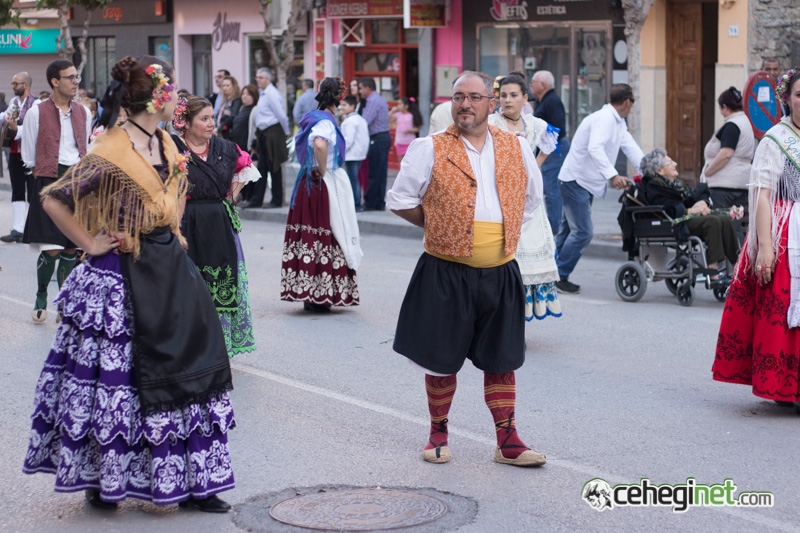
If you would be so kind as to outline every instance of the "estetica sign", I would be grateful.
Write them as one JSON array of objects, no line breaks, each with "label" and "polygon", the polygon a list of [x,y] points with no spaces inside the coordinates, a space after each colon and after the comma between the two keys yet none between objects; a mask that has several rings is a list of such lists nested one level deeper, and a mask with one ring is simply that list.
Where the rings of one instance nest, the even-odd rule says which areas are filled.
[{"label": "estetica sign", "polygon": [[0,30],[0,54],[53,54],[57,53],[56,40],[61,32],[57,29],[36,29],[34,30]]},{"label": "estetica sign", "polygon": [[212,41],[212,45],[215,50],[219,51],[225,43],[233,41],[240,42],[241,24],[237,22],[233,22],[229,23],[227,20],[227,13],[219,12],[213,25]]}]

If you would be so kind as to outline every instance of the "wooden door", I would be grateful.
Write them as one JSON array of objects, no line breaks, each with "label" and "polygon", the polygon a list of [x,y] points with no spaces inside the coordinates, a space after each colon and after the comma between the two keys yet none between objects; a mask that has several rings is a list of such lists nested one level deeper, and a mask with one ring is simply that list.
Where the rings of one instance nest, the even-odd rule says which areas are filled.
[{"label": "wooden door", "polygon": [[695,184],[701,172],[702,136],[702,3],[671,3],[668,7],[668,29],[667,48],[668,52],[667,71],[667,149],[671,157],[677,161],[680,177],[690,184]]}]

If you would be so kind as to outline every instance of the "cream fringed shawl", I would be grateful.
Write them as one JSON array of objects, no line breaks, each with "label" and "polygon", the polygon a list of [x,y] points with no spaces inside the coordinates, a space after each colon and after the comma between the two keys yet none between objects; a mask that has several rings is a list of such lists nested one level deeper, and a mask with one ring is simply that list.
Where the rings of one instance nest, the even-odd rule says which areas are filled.
[{"label": "cream fringed shawl", "polygon": [[80,225],[92,236],[103,231],[125,235],[119,248],[122,253],[132,253],[135,258],[139,256],[141,243],[139,235],[149,233],[158,227],[169,226],[174,234],[180,236],[179,226],[188,185],[187,176],[177,166],[177,160],[180,154],[170,136],[162,130],[158,130],[168,168],[166,181],[162,181],[158,173],[133,147],[127,132],[117,126],[100,135],[93,144],[90,152],[61,178],[42,192],[43,197],[56,191],[65,191],[75,200],[74,214]]}]

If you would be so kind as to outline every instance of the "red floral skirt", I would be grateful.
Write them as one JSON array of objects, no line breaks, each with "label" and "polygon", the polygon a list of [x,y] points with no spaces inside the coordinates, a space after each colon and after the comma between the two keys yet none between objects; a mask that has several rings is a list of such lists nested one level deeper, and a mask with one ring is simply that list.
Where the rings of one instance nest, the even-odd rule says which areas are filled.
[{"label": "red floral skirt", "polygon": [[281,276],[281,299],[284,300],[334,306],[348,306],[359,305],[359,296],[356,272],[348,267],[342,250],[332,233],[330,222],[329,196],[324,182],[320,180],[311,184],[310,191],[305,182],[299,184],[293,207],[289,211],[284,240]]},{"label": "red floral skirt", "polygon": [[[754,395],[768,399],[795,402],[800,400],[799,376],[800,328],[789,328],[787,322],[787,312],[790,300],[790,274],[787,255],[783,253],[778,256],[773,279],[769,284],[763,285],[754,278],[748,256],[743,252],[737,267],[737,272],[728,294],[722,317],[712,372],[714,380],[726,382],[751,385]],[[781,237],[781,248],[785,250],[788,234],[788,224]]]}]

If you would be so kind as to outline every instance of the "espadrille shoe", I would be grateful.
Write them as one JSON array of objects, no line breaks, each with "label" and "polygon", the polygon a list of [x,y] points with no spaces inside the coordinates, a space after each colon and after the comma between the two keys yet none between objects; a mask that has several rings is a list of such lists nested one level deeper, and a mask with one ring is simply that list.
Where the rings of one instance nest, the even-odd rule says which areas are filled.
[{"label": "espadrille shoe", "polygon": [[422,456],[425,461],[432,463],[446,463],[450,461],[452,457],[449,447],[446,444],[435,448],[422,451]]},{"label": "espadrille shoe", "polygon": [[496,462],[515,466],[528,467],[534,467],[543,465],[546,463],[546,459],[545,455],[530,449],[528,449],[514,459],[510,459],[503,456],[502,452],[500,447],[496,447],[494,458]]},{"label": "espadrille shoe", "polygon": [[32,319],[34,323],[38,324],[42,324],[46,322],[47,317],[47,313],[46,309],[36,309],[32,311]]}]

